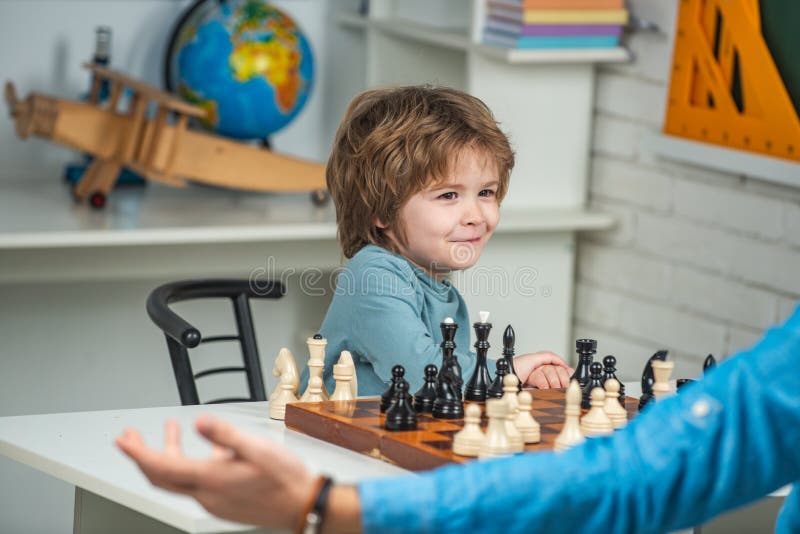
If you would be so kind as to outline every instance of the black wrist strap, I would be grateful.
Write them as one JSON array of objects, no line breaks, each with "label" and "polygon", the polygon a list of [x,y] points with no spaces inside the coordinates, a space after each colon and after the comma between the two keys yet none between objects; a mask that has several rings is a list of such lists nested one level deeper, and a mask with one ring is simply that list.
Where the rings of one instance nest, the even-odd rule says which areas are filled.
[{"label": "black wrist strap", "polygon": [[323,475],[321,485],[311,508],[305,516],[303,527],[300,532],[303,534],[318,534],[321,529],[325,515],[330,489],[333,484],[332,478]]}]

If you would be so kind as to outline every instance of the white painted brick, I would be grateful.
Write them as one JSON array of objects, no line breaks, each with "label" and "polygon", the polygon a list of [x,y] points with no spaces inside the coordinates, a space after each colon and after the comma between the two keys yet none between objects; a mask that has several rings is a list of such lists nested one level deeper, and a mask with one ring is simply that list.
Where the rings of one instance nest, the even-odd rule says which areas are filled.
[{"label": "white painted brick", "polygon": [[692,219],[708,222],[752,234],[774,239],[782,234],[782,219],[783,203],[750,193],[717,187],[680,179],[676,179],[674,184],[675,190],[675,212]]},{"label": "white painted brick", "polygon": [[781,323],[788,319],[800,305],[800,298],[790,298],[780,297],[778,305],[778,313],[777,320],[775,324]]},{"label": "white painted brick", "polygon": [[650,340],[666,348],[695,354],[720,353],[724,347],[725,333],[724,325],[681,311],[654,304],[626,298],[620,318],[620,329],[631,337]]},{"label": "white painted brick", "polygon": [[593,133],[593,150],[599,153],[611,155],[629,159],[633,159],[636,153],[640,136],[639,126],[629,121],[616,118],[601,114],[595,114]]},{"label": "white painted brick", "polygon": [[780,245],[770,244],[687,221],[640,212],[637,216],[637,247],[669,258],[674,261],[705,267],[727,275],[784,292],[800,295],[800,251]]},{"label": "white painted brick", "polygon": [[655,23],[664,34],[668,35],[672,35],[675,30],[678,0],[631,0],[628,4],[632,14],[644,20]]},{"label": "white painted brick", "polygon": [[[637,32],[626,39],[625,46],[633,53],[634,59],[628,63],[604,66],[602,71],[613,71],[665,84],[668,83],[671,70],[672,50],[672,39],[671,35]],[[671,33],[674,29],[670,28],[666,30]]]},{"label": "white painted brick", "polygon": [[576,297],[575,301],[574,314],[577,319],[588,323],[610,328],[616,327],[618,323],[622,304],[622,298],[610,291],[584,283],[578,283],[576,286]]},{"label": "white painted brick", "polygon": [[690,268],[676,267],[673,274],[672,294],[673,302],[691,309],[705,313],[722,320],[729,321],[755,328],[765,328],[773,323],[777,298],[773,293],[744,286],[740,283],[733,282],[718,276],[709,275]]},{"label": "white painted brick", "polygon": [[723,188],[744,190],[746,179],[744,177],[710,168],[663,158],[657,154],[641,151],[639,160],[643,163],[657,166],[660,170],[672,176]]},{"label": "white painted brick", "polygon": [[[605,355],[612,354],[617,358],[617,376],[627,384],[640,382],[643,368],[648,358],[659,349],[657,345],[630,339],[620,332],[599,327],[579,321],[574,326],[574,339],[585,338],[596,339],[598,343],[598,356],[601,360]],[[570,364],[574,366],[578,357],[573,355]]]},{"label": "white painted brick", "polygon": [[620,200],[639,206],[665,211],[671,209],[673,194],[672,187],[672,178],[668,175],[655,169],[643,167],[630,162],[617,160],[596,155],[592,160],[590,187],[592,194],[599,195],[605,198]]},{"label": "white painted brick", "polygon": [[611,202],[607,202],[599,198],[590,197],[589,205],[592,209],[613,215],[615,219],[615,224],[611,229],[583,234],[584,238],[601,243],[617,245],[622,245],[632,243],[636,235],[636,211],[632,208]]},{"label": "white painted brick", "polygon": [[600,111],[638,121],[642,121],[659,126],[663,123],[666,98],[666,86],[657,82],[651,82],[617,73],[601,72],[598,77],[595,106]]},{"label": "white painted brick", "polygon": [[785,239],[794,246],[800,247],[800,204],[786,203],[785,208],[784,222],[783,226]]},{"label": "white painted brick", "polygon": [[743,327],[730,327],[729,337],[724,356],[727,357],[746,349],[750,348],[764,336],[764,330],[751,329]]},{"label": "white painted brick", "polygon": [[751,178],[744,178],[743,181],[744,188],[755,193],[782,200],[796,202],[800,202],[800,187],[793,187]]},{"label": "white painted brick", "polygon": [[667,300],[671,292],[671,266],[661,261],[648,258],[639,253],[587,243],[582,243],[580,247],[577,262],[577,269],[580,279],[591,281],[604,287],[622,290],[627,294],[638,295]]}]

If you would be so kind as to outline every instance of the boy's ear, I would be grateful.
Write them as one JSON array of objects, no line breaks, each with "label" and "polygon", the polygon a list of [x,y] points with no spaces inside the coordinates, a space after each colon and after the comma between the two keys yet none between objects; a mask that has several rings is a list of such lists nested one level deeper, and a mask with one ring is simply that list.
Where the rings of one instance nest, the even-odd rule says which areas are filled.
[{"label": "boy's ear", "polygon": [[375,217],[373,221],[373,224],[377,227],[381,229],[385,229],[388,227],[380,218],[376,217]]}]

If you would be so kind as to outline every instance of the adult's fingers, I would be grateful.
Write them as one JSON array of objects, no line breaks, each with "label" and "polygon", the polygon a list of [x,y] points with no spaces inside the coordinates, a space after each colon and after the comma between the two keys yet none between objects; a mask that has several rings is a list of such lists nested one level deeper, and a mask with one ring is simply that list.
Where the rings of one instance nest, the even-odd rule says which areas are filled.
[{"label": "adult's fingers", "polygon": [[569,386],[570,379],[571,375],[570,370],[560,367],[555,367],[556,372],[558,376],[559,381],[559,385],[555,387],[565,388]]},{"label": "adult's fingers", "polygon": [[232,425],[210,416],[205,415],[199,417],[196,421],[196,427],[199,433],[214,444],[221,447],[230,449],[237,455],[251,462],[257,462],[262,459],[263,450],[254,445],[253,439],[239,431]]},{"label": "adult's fingers", "polygon": [[154,485],[177,492],[190,494],[196,488],[197,472],[198,468],[196,462],[182,457],[174,458],[158,452],[148,447],[136,431],[127,431],[115,441],[117,446],[136,463],[145,475]]},{"label": "adult's fingers", "polygon": [[528,380],[530,384],[540,389],[545,389],[549,386],[547,380],[541,371],[541,369],[538,369],[532,372]]},{"label": "adult's fingers", "polygon": [[176,421],[172,420],[168,420],[165,424],[164,444],[165,450],[166,456],[179,457],[183,456],[181,445],[180,427]]}]

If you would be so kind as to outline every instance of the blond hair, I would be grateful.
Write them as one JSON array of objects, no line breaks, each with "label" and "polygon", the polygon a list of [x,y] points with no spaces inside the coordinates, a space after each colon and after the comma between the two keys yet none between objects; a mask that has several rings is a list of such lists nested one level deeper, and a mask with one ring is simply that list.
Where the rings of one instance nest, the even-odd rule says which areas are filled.
[{"label": "blond hair", "polygon": [[393,230],[399,240],[404,243],[405,235],[397,219],[400,208],[411,196],[431,185],[446,178],[459,154],[466,149],[477,149],[496,165],[500,182],[496,195],[499,203],[507,191],[510,172],[514,164],[514,155],[507,137],[500,129],[488,107],[478,98],[452,88],[423,86],[411,86],[366,91],[356,96],[348,107],[337,131],[326,169],[326,182],[336,209],[338,236],[345,257],[349,258],[369,243],[395,250],[394,245],[376,221]]}]

